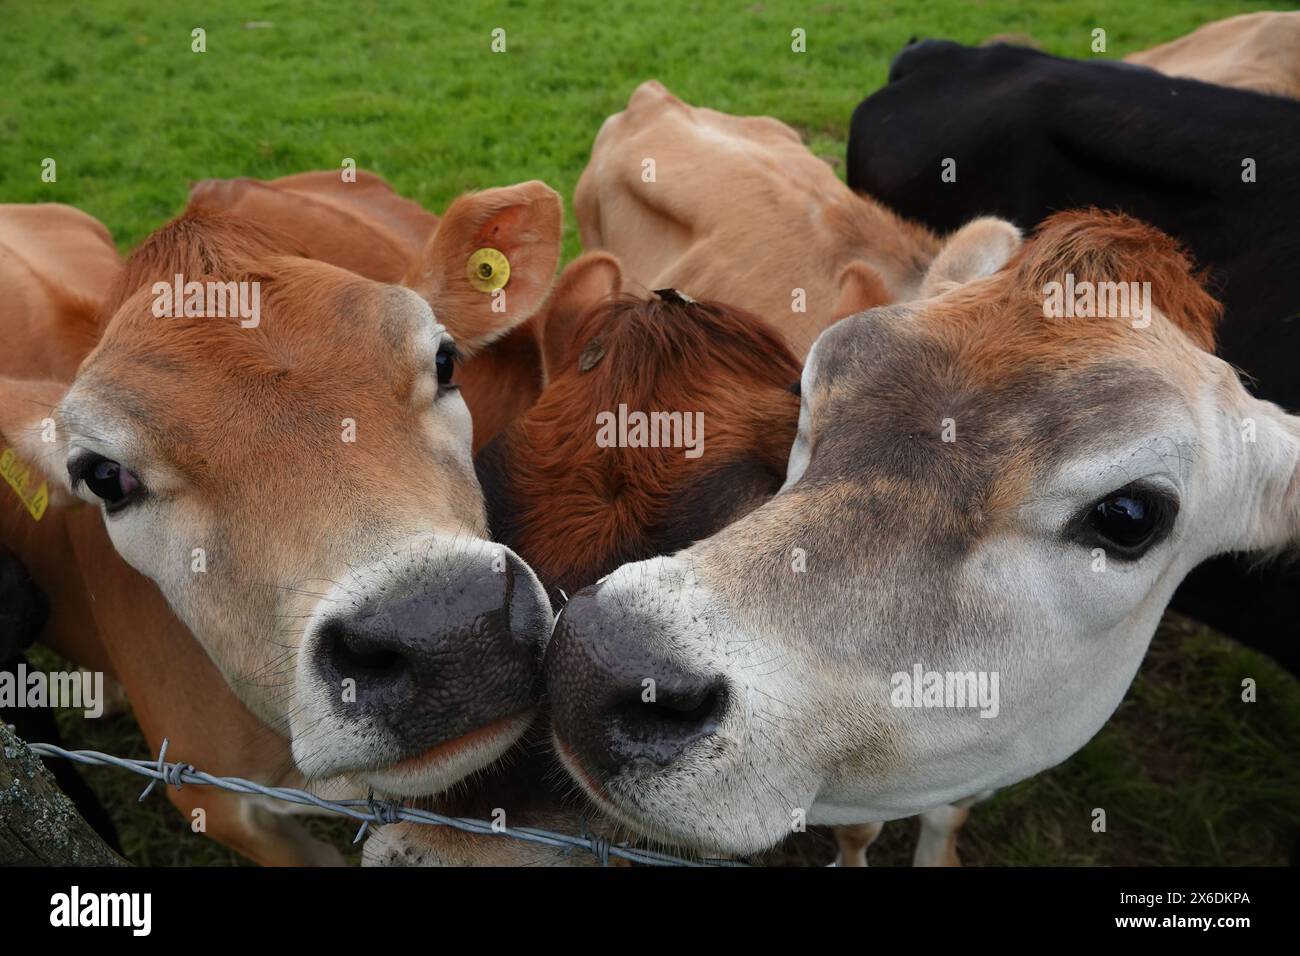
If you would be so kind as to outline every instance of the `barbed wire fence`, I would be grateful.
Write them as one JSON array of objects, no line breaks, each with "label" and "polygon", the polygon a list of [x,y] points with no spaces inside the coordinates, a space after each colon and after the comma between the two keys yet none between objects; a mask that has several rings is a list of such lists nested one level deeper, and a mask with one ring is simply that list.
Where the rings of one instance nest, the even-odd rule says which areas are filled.
[{"label": "barbed wire fence", "polygon": [[117,767],[150,779],[139,799],[146,799],[158,783],[179,788],[186,784],[208,785],[243,795],[258,795],[349,817],[361,823],[353,844],[364,838],[370,826],[402,822],[449,827],[469,833],[511,838],[570,852],[583,851],[591,853],[605,867],[612,857],[647,866],[747,867],[744,861],[712,858],[691,859],[611,841],[590,833],[579,836],[530,827],[510,827],[484,820],[443,815],[436,812],[402,805],[398,801],[367,799],[330,800],[301,789],[268,786],[242,778],[217,776],[196,769],[193,765],[165,761],[169,741],[164,738],[156,760],[124,758],[92,750],[69,750],[49,743],[27,743],[32,752],[43,757],[58,758],[88,765]]}]

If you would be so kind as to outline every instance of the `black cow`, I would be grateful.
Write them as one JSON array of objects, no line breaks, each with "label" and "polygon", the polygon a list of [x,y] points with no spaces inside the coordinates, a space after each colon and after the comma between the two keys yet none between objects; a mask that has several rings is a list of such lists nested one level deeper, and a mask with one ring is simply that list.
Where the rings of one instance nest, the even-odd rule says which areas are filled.
[{"label": "black cow", "polygon": [[[1000,215],[1028,229],[1055,211],[1088,206],[1122,210],[1179,238],[1208,273],[1208,288],[1226,305],[1218,354],[1241,369],[1254,394],[1300,412],[1300,289],[1294,279],[1300,256],[1300,102],[1168,76],[1127,63],[1073,61],[1014,46],[967,47],[947,41],[926,40],[906,47],[894,60],[887,85],[865,99],[853,113],[847,159],[848,185],[939,231],[951,230],[980,214]],[[1256,567],[1227,556],[1198,567],[1177,593],[1172,606],[1270,654],[1300,675],[1300,573],[1292,567]],[[955,160],[955,181],[946,183],[941,175],[945,160]],[[1250,159],[1255,182],[1243,178]]]}]

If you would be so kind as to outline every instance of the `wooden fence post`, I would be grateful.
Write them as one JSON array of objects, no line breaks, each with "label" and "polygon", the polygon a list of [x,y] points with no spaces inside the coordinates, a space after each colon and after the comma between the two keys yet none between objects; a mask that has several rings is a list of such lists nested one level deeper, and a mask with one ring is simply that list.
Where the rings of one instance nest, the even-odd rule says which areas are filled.
[{"label": "wooden fence post", "polygon": [[86,866],[129,864],[108,847],[82,818],[38,758],[6,723],[0,720],[0,865],[63,865]]}]

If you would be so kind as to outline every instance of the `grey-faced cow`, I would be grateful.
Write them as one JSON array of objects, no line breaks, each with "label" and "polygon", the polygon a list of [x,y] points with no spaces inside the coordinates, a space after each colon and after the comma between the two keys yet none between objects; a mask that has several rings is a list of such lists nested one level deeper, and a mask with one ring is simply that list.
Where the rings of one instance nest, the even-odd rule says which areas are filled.
[{"label": "grey-faced cow", "polygon": [[[1272,554],[1300,538],[1300,420],[1250,395],[1212,348],[1218,306],[1193,277],[1188,260],[1168,237],[1123,215],[1077,212],[1053,216],[1004,270],[928,300],[876,309],[844,320],[820,336],[805,364],[799,429],[782,492],[745,518],[674,556],[630,564],[575,596],[561,614],[545,659],[557,751],[574,777],[598,806],[639,831],[673,843],[733,852],[756,851],[781,839],[801,812],[810,823],[857,824],[913,814],[1026,778],[1069,757],[1105,723],[1127,690],[1172,592],[1186,573],[1209,556],[1234,550]],[[1056,306],[1066,283],[1077,293],[1122,282],[1150,283],[1148,306],[1130,314],[1104,306],[1064,315]],[[639,702],[646,680],[656,681],[657,704]]]}]

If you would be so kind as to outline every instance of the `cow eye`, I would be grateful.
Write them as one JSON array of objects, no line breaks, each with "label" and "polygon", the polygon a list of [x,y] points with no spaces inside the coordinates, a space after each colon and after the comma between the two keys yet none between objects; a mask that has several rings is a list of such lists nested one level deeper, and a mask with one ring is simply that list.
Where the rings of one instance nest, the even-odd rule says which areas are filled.
[{"label": "cow eye", "polygon": [[1113,492],[1096,502],[1083,517],[1082,523],[1085,534],[1092,542],[1105,548],[1124,560],[1136,560],[1167,534],[1173,524],[1178,509],[1177,500],[1167,493],[1147,487],[1131,486]]},{"label": "cow eye", "polygon": [[95,495],[104,501],[106,510],[112,513],[121,510],[140,498],[144,488],[136,476],[117,462],[97,455],[91,455],[74,462],[69,468],[74,485],[82,483]]},{"label": "cow eye", "polygon": [[449,343],[443,345],[436,354],[436,361],[437,378],[440,388],[454,388],[459,386],[451,385],[456,363],[458,359],[458,353],[454,345]]}]

